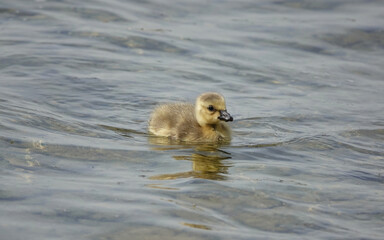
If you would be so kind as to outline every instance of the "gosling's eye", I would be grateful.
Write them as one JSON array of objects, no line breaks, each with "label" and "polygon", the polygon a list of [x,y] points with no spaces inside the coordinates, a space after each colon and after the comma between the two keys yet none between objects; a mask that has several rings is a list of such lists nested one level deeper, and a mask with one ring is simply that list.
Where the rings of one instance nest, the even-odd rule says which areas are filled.
[{"label": "gosling's eye", "polygon": [[208,108],[209,111],[214,111],[215,110],[213,106],[211,105],[209,105]]}]

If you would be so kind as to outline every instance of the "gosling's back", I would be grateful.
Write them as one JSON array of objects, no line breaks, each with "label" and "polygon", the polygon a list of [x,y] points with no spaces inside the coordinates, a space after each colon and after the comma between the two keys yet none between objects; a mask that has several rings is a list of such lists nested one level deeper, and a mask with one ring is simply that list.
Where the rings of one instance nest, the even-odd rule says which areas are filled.
[{"label": "gosling's back", "polygon": [[170,137],[173,139],[182,140],[186,140],[187,135],[194,135],[188,138],[199,138],[198,124],[194,115],[194,105],[187,103],[175,103],[173,104],[167,104],[158,106],[154,111],[150,119],[149,124],[149,131],[156,135],[161,136]]}]

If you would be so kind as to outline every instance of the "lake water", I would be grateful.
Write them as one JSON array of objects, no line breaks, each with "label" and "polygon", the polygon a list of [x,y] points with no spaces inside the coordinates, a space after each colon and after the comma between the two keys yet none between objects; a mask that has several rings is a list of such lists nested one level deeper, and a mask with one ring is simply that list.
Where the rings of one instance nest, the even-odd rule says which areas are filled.
[{"label": "lake water", "polygon": [[[369,239],[383,239],[384,232],[384,2],[356,0],[222,1],[155,1],[94,0],[86,1],[62,0],[0,0],[0,239],[110,239]],[[220,91],[226,98],[228,111],[233,115],[233,141],[228,145],[197,145],[169,144],[147,134],[147,121],[152,110],[158,104],[179,101],[193,101],[201,92]]]}]

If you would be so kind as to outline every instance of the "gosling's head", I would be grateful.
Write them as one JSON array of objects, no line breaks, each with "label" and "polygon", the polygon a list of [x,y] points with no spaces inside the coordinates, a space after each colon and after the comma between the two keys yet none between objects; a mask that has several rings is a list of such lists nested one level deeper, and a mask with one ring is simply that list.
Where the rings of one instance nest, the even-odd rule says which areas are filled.
[{"label": "gosling's head", "polygon": [[217,93],[211,92],[207,92],[209,93],[204,93],[199,96],[196,101],[195,108],[195,112],[196,118],[200,126],[209,125],[213,125],[219,123],[219,121],[223,121],[228,122],[233,120],[232,116],[227,112],[226,107],[225,100],[223,96]]}]

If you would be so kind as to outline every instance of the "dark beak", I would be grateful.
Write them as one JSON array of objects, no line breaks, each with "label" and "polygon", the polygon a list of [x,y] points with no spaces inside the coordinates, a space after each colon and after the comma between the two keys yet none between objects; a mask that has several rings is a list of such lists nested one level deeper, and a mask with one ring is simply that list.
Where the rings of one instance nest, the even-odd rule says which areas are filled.
[{"label": "dark beak", "polygon": [[220,113],[220,117],[219,115],[218,119],[226,122],[230,121],[233,121],[233,117],[225,110],[221,110],[219,111]]}]

